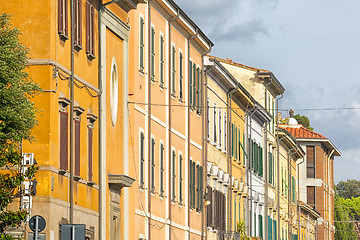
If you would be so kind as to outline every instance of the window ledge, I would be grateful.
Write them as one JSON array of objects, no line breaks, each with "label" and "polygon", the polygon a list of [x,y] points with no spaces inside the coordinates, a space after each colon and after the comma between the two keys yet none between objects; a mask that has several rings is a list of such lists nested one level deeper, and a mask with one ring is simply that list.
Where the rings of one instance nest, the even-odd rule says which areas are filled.
[{"label": "window ledge", "polygon": [[87,56],[88,60],[92,61],[93,60],[96,58],[92,53],[87,53]]},{"label": "window ledge", "polygon": [[64,42],[70,38],[64,33],[60,33],[59,31],[59,34],[60,40]]},{"label": "window ledge", "polygon": [[74,44],[74,49],[78,52],[83,49],[81,45],[79,44]]}]

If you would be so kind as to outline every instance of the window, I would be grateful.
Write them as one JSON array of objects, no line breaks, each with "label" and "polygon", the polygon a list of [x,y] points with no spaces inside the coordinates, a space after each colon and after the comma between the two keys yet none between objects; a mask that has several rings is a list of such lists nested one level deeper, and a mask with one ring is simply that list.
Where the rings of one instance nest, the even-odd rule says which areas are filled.
[{"label": "window", "polygon": [[176,181],[175,183],[176,179],[176,154],[174,149],[172,152],[172,191],[171,200],[174,201],[175,201],[176,195]]},{"label": "window", "polygon": [[60,39],[64,41],[68,39],[68,1],[66,0],[59,0],[58,3],[58,31],[60,38]]},{"label": "window", "polygon": [[145,162],[144,155],[144,133],[142,132],[140,132],[140,145],[139,143],[140,151],[140,182],[140,186],[143,187],[144,185],[144,177],[145,179],[144,172],[144,167]]},{"label": "window", "polygon": [[163,35],[160,35],[160,87],[164,87],[164,39]]},{"label": "window", "polygon": [[74,167],[75,167],[74,173],[76,176],[80,176],[80,141],[80,122],[79,120],[75,120],[74,122],[75,128],[75,143],[74,141],[75,147],[75,163]]},{"label": "window", "polygon": [[193,89],[194,81],[192,73],[192,68],[193,64],[191,60],[189,63],[189,82],[190,82],[189,86],[189,90],[190,108],[193,108]]},{"label": "window", "polygon": [[217,139],[217,135],[216,131],[217,133],[216,123],[217,119],[216,114],[216,105],[214,102],[213,115],[214,113],[213,120],[214,120],[213,125],[214,129],[213,134],[214,132],[214,142],[216,145]]},{"label": "window", "polygon": [[143,72],[144,70],[144,20],[142,16],[140,19],[140,40],[139,38],[140,46],[139,52],[140,58],[140,71]]},{"label": "window", "polygon": [[212,220],[211,224],[212,224],[211,228],[218,230],[218,233],[220,237],[219,239],[224,239],[224,235],[226,228],[226,198],[225,194],[220,191],[216,190],[213,190],[212,199],[213,200],[211,205],[213,205],[212,210]]},{"label": "window", "polygon": [[224,149],[226,152],[227,148],[227,117],[225,112],[224,114]]},{"label": "window", "polygon": [[316,177],[315,170],[315,147],[313,146],[307,146],[306,149],[306,156],[307,174],[307,178],[314,178]]},{"label": "window", "polygon": [[87,57],[91,60],[95,58],[95,53],[94,49],[95,45],[94,40],[95,42],[94,31],[94,8],[92,4],[87,1],[86,4],[86,49]]},{"label": "window", "polygon": [[262,215],[259,214],[258,216],[259,230],[259,236],[262,240],[263,236],[263,219]]},{"label": "window", "polygon": [[164,147],[163,143],[160,143],[160,196],[163,196],[164,194]]},{"label": "window", "polygon": [[273,169],[273,165],[272,161],[273,163],[272,154],[271,152],[268,153],[269,163],[269,183],[272,184],[273,184],[273,170],[272,167]]},{"label": "window", "polygon": [[64,170],[68,170],[68,112],[60,112],[60,169]]},{"label": "window", "polygon": [[307,204],[308,204],[314,208],[315,208],[316,199],[315,198],[316,190],[315,186],[307,186]]},{"label": "window", "polygon": [[182,52],[180,52],[179,57],[179,99],[182,100],[183,98],[183,86],[182,88],[183,82],[183,57]]},{"label": "window", "polygon": [[295,202],[296,202],[296,184],[295,179],[292,175],[292,201]]},{"label": "window", "polygon": [[190,188],[190,208],[195,208],[195,162],[191,160],[190,161],[190,166],[189,164],[190,170]]},{"label": "window", "polygon": [[172,51],[171,55],[172,57],[171,61],[172,60],[171,77],[171,91],[172,89],[171,93],[174,97],[176,93],[175,85],[176,77],[176,53],[175,46],[172,46]]},{"label": "window", "polygon": [[202,110],[201,112],[202,106],[202,101],[201,97],[202,93],[201,76],[201,71],[199,67],[197,69],[197,85],[196,90],[197,90],[196,94],[197,104],[197,113],[200,114],[201,114]]},{"label": "window", "polygon": [[221,148],[222,144],[222,133],[221,129],[222,127],[221,122],[222,124],[221,114],[222,116],[221,112],[221,108],[220,107],[218,111],[219,115],[218,113],[219,117],[219,145]]},{"label": "window", "polygon": [[207,114],[208,112],[207,116],[208,114],[207,121],[207,135],[209,141],[210,138],[210,116],[211,118],[210,111],[210,101],[208,97],[207,99]]},{"label": "window", "polygon": [[183,158],[181,154],[179,154],[179,202],[182,203],[183,199],[183,193],[182,195],[183,189],[183,165],[182,167],[183,163]]},{"label": "window", "polygon": [[213,205],[216,203],[213,203],[213,191],[211,187],[209,186],[207,186],[207,200],[211,201],[210,202],[210,204],[206,206],[206,219],[207,227],[213,227]]},{"label": "window", "polygon": [[155,192],[155,140],[153,137],[151,140],[151,189],[150,187],[151,192]]},{"label": "window", "polygon": [[196,207],[197,205],[197,211],[202,211],[203,205],[203,167],[199,165],[196,166],[197,176],[196,188],[197,198],[197,202]]},{"label": "window", "polygon": [[197,64],[193,63],[192,70],[193,83],[192,100],[193,106],[192,104],[193,109],[196,109],[196,104],[197,104],[196,100],[197,88],[196,71],[196,65]]},{"label": "window", "polygon": [[93,180],[93,146],[93,128],[90,126],[88,126],[88,180],[91,181]]},{"label": "window", "polygon": [[74,16],[74,46],[75,50],[80,51],[82,48],[82,7],[81,0],[73,0]]},{"label": "window", "polygon": [[151,70],[150,68],[151,74],[151,79],[154,80],[155,76],[155,31],[154,27],[151,27]]}]

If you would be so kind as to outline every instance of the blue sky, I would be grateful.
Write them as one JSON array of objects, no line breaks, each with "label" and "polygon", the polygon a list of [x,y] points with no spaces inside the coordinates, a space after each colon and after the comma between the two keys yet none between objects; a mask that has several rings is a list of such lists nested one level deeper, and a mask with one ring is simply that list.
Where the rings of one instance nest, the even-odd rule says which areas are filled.
[{"label": "blue sky", "polygon": [[[315,131],[329,138],[342,153],[342,157],[335,158],[335,182],[350,179],[360,179],[360,83],[357,72],[360,67],[360,16],[358,12],[360,5],[358,0],[337,1],[332,0],[190,0],[176,0],[177,4],[187,13],[215,44],[211,54],[223,58],[228,58],[240,63],[272,71],[286,88],[284,97],[280,102],[280,108],[285,110],[292,108],[299,114],[308,116]],[[289,115],[284,111],[283,116]],[[330,108],[334,110],[320,110]],[[339,108],[352,108],[346,110]]]}]

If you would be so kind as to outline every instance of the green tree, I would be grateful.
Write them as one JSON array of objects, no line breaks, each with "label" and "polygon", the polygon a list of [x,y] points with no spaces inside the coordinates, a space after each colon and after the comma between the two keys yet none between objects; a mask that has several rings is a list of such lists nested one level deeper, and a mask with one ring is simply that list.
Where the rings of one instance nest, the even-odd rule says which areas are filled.
[{"label": "green tree", "polygon": [[336,228],[335,235],[335,239],[340,240],[353,240],[358,239],[358,237],[354,227],[354,223],[350,222],[355,219],[350,217],[349,213],[350,215],[351,210],[349,207],[344,204],[344,199],[340,197],[336,194],[334,204],[334,208],[335,230]]},{"label": "green tree", "polygon": [[6,208],[14,199],[20,195],[21,185],[25,178],[32,179],[37,168],[36,166],[30,166],[24,175],[21,171],[21,144],[23,140],[33,141],[31,130],[37,123],[36,115],[37,111],[35,104],[29,100],[41,91],[39,86],[32,82],[25,70],[27,58],[28,49],[21,44],[19,40],[20,31],[12,26],[10,22],[10,15],[3,13],[0,16],[0,170],[0,239],[11,239],[13,238],[5,233],[7,227],[17,227],[27,218],[27,211],[10,211]]},{"label": "green tree", "polygon": [[340,181],[336,186],[337,193],[338,193],[340,197],[347,199],[355,197],[355,198],[360,196],[360,181],[358,180],[353,179],[351,180],[349,179],[345,181]]},{"label": "green tree", "polygon": [[294,116],[294,117],[300,125],[301,124],[304,127],[312,131],[313,129],[310,125],[310,121],[308,117],[299,115],[299,114],[295,115]]}]

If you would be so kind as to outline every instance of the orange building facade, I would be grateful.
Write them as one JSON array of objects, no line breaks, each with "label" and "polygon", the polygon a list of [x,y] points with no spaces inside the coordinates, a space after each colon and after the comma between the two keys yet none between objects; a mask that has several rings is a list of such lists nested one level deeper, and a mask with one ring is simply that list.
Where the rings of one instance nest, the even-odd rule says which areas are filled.
[{"label": "orange building facade", "polygon": [[130,216],[134,216],[133,234],[130,239],[200,239],[204,232],[203,192],[205,175],[203,150],[204,146],[204,116],[203,105],[204,101],[203,64],[203,57],[210,51],[213,44],[192,21],[172,0],[154,0],[140,6],[137,10],[130,13],[129,22],[132,27],[129,44],[129,54],[130,58],[129,67],[129,102],[128,106],[129,116],[130,147],[129,151],[130,175],[136,179],[130,191],[132,201],[130,205]]}]

